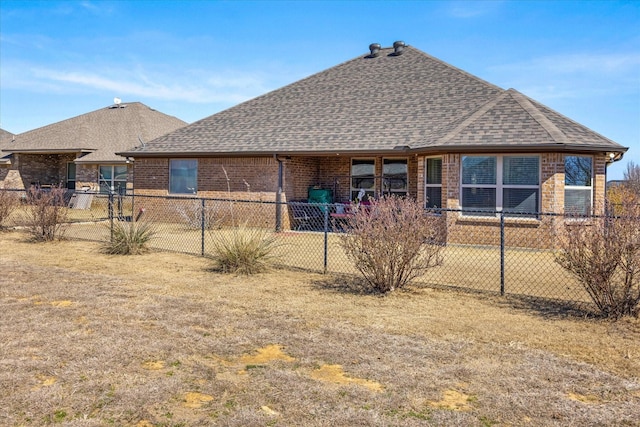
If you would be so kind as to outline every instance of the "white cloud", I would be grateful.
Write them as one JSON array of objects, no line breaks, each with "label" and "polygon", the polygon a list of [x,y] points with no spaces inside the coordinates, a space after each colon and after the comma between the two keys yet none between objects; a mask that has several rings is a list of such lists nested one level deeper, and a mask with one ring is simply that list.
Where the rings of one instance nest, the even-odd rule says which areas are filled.
[{"label": "white cloud", "polygon": [[133,100],[138,98],[195,103],[221,103],[236,104],[271,90],[261,76],[232,71],[217,74],[198,70],[185,70],[178,74],[148,73],[143,67],[136,67],[132,70],[125,67],[99,70],[56,70],[48,68],[38,68],[23,64],[18,68],[3,69],[2,85],[6,88],[19,88],[24,91],[61,93],[102,92],[106,91],[127,100]]}]

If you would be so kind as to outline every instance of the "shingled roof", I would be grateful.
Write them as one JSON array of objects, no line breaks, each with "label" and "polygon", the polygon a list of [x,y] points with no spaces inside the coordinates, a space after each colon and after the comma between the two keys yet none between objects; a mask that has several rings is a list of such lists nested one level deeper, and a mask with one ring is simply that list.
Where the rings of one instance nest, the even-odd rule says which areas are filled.
[{"label": "shingled roof", "polygon": [[10,164],[10,153],[3,151],[3,147],[7,146],[11,141],[13,137],[12,133],[1,128],[0,129],[0,165],[5,164]]},{"label": "shingled roof", "polygon": [[157,111],[139,102],[114,105],[16,135],[14,140],[4,146],[3,151],[18,153],[48,153],[83,152],[87,154],[76,160],[76,163],[91,163],[124,162],[124,158],[115,154],[116,152],[131,149],[142,141],[148,141],[186,125],[184,121]]},{"label": "shingled roof", "polygon": [[194,155],[227,155],[381,153],[397,150],[423,152],[477,150],[583,150],[623,152],[627,149],[512,89],[504,90],[408,45],[399,56],[391,48],[381,49],[379,56],[363,55],[279,89],[258,97],[169,133],[123,154],[134,156]]}]

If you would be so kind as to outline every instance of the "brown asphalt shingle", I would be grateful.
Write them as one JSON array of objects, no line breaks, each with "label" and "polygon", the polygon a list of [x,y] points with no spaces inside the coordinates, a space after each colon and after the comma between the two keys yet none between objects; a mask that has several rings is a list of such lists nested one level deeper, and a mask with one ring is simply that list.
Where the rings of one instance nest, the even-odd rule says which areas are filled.
[{"label": "brown asphalt shingle", "polygon": [[175,154],[189,155],[208,154],[260,154],[333,153],[389,151],[400,145],[419,151],[478,149],[534,149],[542,147],[581,148],[625,151],[623,147],[513,90],[504,90],[411,47],[407,47],[401,56],[392,56],[393,49],[383,49],[377,58],[361,56],[171,132],[124,154],[137,156]]},{"label": "brown asphalt shingle", "polygon": [[0,164],[10,164],[10,153],[3,151],[3,148],[8,145],[11,141],[13,137],[12,133],[1,128],[0,129]]},{"label": "brown asphalt shingle", "polygon": [[122,103],[119,108],[107,107],[16,135],[14,141],[4,145],[3,152],[44,152],[48,153],[63,152],[89,152],[77,161],[79,163],[123,162],[125,158],[115,155],[116,152],[131,149],[135,146],[140,144],[139,138],[146,142],[186,125],[184,121],[157,111],[139,102]]}]

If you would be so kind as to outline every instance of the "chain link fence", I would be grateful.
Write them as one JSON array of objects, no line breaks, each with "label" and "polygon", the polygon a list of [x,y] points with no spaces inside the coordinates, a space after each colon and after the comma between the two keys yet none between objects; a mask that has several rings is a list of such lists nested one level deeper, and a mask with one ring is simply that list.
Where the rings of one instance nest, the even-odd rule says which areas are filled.
[{"label": "chain link fence", "polygon": [[[213,249],[213,240],[225,233],[232,233],[238,226],[255,227],[270,230],[279,243],[276,249],[279,267],[322,273],[357,274],[356,270],[341,248],[340,240],[347,231],[351,205],[297,202],[281,203],[258,201],[188,197],[170,197],[124,194],[71,193],[68,198],[69,222],[64,234],[65,238],[109,242],[115,221],[147,221],[153,224],[155,234],[149,245],[153,249],[205,256]],[[582,219],[546,213],[509,213],[442,209],[424,212],[438,217],[437,244],[443,245],[443,264],[428,271],[419,281],[425,286],[455,288],[560,301],[564,304],[584,308],[590,306],[591,300],[582,286],[555,261],[558,232],[567,222]],[[28,202],[24,197],[21,205],[3,225],[19,228],[24,225],[20,211]],[[23,197],[24,192],[16,192],[17,197]]]}]

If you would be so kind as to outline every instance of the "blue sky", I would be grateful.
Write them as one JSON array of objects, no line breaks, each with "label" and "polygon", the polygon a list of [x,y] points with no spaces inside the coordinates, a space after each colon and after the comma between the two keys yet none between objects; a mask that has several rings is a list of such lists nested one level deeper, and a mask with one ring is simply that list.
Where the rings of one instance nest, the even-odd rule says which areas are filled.
[{"label": "blue sky", "polygon": [[609,168],[609,179],[620,179],[629,159],[640,165],[640,1],[321,1],[95,1],[0,1],[0,127],[11,132],[20,133],[111,105],[115,96],[126,102],[138,101],[190,123],[254,97],[368,52],[368,44],[376,42],[388,47],[397,39],[503,88],[514,88],[630,149],[623,160]]}]

